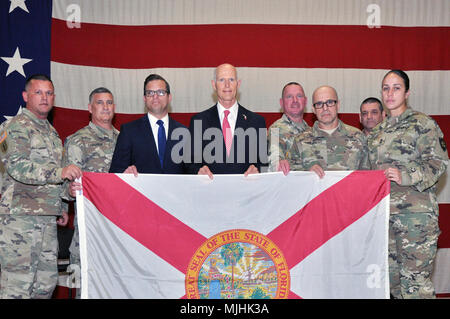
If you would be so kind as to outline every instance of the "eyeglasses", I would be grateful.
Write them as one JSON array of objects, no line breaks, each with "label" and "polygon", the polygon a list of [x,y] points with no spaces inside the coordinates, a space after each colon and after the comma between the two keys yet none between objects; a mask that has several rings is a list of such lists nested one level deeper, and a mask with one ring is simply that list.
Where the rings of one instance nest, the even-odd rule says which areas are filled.
[{"label": "eyeglasses", "polygon": [[155,94],[159,96],[165,96],[168,92],[166,90],[160,89],[158,90],[146,90],[145,92],[145,96],[148,97],[153,97]]},{"label": "eyeglasses", "polygon": [[328,107],[334,107],[336,105],[337,101],[338,100],[333,100],[329,99],[329,100],[323,102],[321,101],[317,102],[313,104],[314,108],[318,109],[322,109],[325,104]]}]

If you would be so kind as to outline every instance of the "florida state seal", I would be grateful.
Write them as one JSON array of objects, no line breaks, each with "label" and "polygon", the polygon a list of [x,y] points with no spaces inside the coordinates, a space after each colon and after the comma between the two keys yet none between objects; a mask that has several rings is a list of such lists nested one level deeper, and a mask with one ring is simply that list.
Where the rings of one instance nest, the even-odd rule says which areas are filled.
[{"label": "florida state seal", "polygon": [[236,299],[240,298],[251,299],[281,299],[289,297],[290,277],[288,266],[281,250],[267,237],[260,233],[251,230],[239,229],[233,229],[216,234],[205,241],[191,258],[186,274],[185,285],[187,298],[196,299]]}]

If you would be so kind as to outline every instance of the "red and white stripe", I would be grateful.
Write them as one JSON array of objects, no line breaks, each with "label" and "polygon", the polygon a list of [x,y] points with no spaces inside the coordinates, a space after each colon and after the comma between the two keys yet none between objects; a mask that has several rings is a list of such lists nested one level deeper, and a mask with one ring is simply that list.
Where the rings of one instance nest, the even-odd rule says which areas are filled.
[{"label": "red and white stripe", "polygon": [[[387,298],[389,294],[387,258],[388,232],[389,185],[381,171],[331,172],[321,181],[311,172],[294,172],[286,177],[279,173],[270,173],[247,177],[239,176],[216,176],[213,181],[204,176],[148,175],[130,176],[123,174],[104,174],[86,173],[83,177],[83,196],[77,197],[80,231],[80,245],[82,261],[82,296],[92,298],[185,298],[183,277],[197,249],[212,236],[226,230],[247,229],[261,233],[271,240],[283,254],[290,271],[290,298]],[[375,285],[369,284],[375,274]],[[367,180],[373,181],[367,186]]]},{"label": "red and white stripe", "polygon": [[[345,0],[341,1],[327,0],[248,0],[244,1],[178,0],[133,1],[111,0],[62,0],[53,2],[51,70],[56,89],[56,106],[54,114],[54,124],[63,139],[86,124],[90,118],[87,111],[88,96],[92,89],[104,85],[114,92],[116,104],[115,127],[141,116],[145,111],[143,100],[143,81],[149,73],[159,73],[170,82],[173,95],[171,113],[174,118],[187,125],[192,114],[203,110],[215,103],[211,82],[214,68],[221,63],[228,62],[238,67],[238,75],[242,81],[239,93],[240,104],[265,116],[268,125],[281,116],[278,102],[283,85],[290,81],[298,81],[303,85],[308,98],[306,120],[312,125],[311,93],[318,86],[326,84],[336,87],[341,103],[341,119],[351,125],[359,127],[358,115],[360,102],[368,96],[380,97],[381,79],[388,69],[397,68],[406,70],[411,80],[411,93],[409,102],[412,107],[434,117],[443,131],[448,146],[450,142],[449,84],[450,80],[450,2],[446,0]],[[450,168],[439,183],[440,221],[442,232],[439,242],[440,248],[450,248]],[[80,28],[68,28],[65,20],[73,18],[74,6],[80,9]],[[380,28],[369,28],[366,23],[379,8]]]}]

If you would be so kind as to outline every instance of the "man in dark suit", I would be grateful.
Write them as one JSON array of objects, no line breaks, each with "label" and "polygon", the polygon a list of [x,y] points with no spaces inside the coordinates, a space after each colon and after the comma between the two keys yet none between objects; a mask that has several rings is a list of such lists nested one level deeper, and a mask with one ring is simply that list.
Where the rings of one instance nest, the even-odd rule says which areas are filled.
[{"label": "man in dark suit", "polygon": [[216,68],[212,85],[217,95],[218,100],[217,104],[210,108],[193,116],[189,128],[191,136],[192,157],[189,172],[193,174],[205,174],[212,178],[214,174],[251,174],[260,172],[262,167],[267,163],[267,134],[265,120],[262,116],[250,111],[238,104],[236,96],[241,83],[237,76],[236,68],[229,64],[222,64]]},{"label": "man in dark suit", "polygon": [[140,173],[177,174],[183,174],[185,169],[184,163],[182,160],[182,148],[178,154],[172,154],[172,148],[180,141],[172,139],[172,132],[178,128],[188,129],[186,127],[172,119],[168,115],[168,106],[172,99],[168,82],[158,74],[151,74],[145,79],[144,86],[144,100],[148,113],[144,116],[134,121],[122,125],[119,134],[113,156],[109,172],[112,173],[132,173],[136,175]]}]

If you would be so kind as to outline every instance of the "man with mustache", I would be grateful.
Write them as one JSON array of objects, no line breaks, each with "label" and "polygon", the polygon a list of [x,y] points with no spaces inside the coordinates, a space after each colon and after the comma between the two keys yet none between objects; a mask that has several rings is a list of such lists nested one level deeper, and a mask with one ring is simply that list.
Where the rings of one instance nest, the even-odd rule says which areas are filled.
[{"label": "man with mustache", "polygon": [[279,101],[281,108],[284,113],[282,117],[273,123],[268,130],[268,139],[269,171],[275,171],[279,170],[284,171],[285,166],[284,165],[287,151],[291,148],[294,140],[296,136],[310,129],[307,123],[302,119],[307,102],[303,87],[298,82],[289,82],[283,87],[281,97]]},{"label": "man with mustache", "polygon": [[[88,125],[82,128],[67,138],[65,142],[64,165],[73,164],[79,166],[83,171],[90,172],[108,173],[114,150],[119,132],[112,124],[115,113],[115,105],[113,96],[110,90],[104,87],[100,87],[93,90],[89,96],[89,100],[88,109],[91,115],[91,120]],[[70,248],[70,261],[71,265],[77,265],[78,270],[80,266],[79,239],[78,229],[77,215],[75,213],[74,232]],[[75,197],[77,189],[81,189],[81,185],[76,182],[70,183],[70,193],[71,197]],[[80,282],[79,271],[74,273],[78,282]],[[76,297],[80,298],[80,289],[77,289]]]},{"label": "man with mustache", "polygon": [[296,137],[293,145],[287,155],[287,159],[290,165],[291,170],[307,170],[315,172],[321,178],[323,178],[325,170],[349,170],[370,169],[368,158],[368,150],[366,138],[360,130],[344,123],[338,118],[338,113],[340,105],[336,90],[329,86],[321,86],[314,91],[312,99],[313,101],[313,111],[317,118],[311,130],[303,133]]},{"label": "man with mustache", "polygon": [[386,114],[383,108],[382,104],[380,100],[374,97],[369,97],[362,102],[360,106],[360,121],[363,127],[362,132],[367,136],[372,130],[376,126],[383,121],[386,116]]}]

